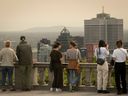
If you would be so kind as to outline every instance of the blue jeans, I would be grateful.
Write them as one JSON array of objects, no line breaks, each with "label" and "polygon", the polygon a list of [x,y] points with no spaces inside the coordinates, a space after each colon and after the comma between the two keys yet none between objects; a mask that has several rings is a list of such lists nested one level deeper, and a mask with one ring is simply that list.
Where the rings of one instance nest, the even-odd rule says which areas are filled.
[{"label": "blue jeans", "polygon": [[69,72],[69,82],[72,86],[73,85],[78,83],[80,79],[80,74],[75,71],[77,70],[74,70],[70,69]]},{"label": "blue jeans", "polygon": [[13,85],[13,78],[12,80],[13,74],[13,67],[8,67],[4,66],[6,67],[2,67],[2,86],[6,86],[5,85],[7,81],[6,80],[7,74],[8,76],[8,85],[11,86]]}]

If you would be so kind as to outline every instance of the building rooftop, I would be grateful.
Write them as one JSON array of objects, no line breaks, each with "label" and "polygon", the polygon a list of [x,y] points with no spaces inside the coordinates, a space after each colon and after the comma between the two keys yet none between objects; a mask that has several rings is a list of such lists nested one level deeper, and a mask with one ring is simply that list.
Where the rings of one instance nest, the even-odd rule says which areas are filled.
[{"label": "building rooftop", "polygon": [[65,27],[64,27],[61,32],[62,33],[70,33],[68,29]]}]

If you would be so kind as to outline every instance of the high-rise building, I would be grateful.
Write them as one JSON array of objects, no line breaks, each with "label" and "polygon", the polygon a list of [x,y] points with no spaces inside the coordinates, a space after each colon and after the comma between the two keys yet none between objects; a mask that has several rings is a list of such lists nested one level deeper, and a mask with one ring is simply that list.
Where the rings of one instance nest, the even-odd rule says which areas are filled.
[{"label": "high-rise building", "polygon": [[85,46],[87,44],[95,44],[95,43],[97,44],[99,40],[104,40],[109,44],[109,48],[112,49],[113,49],[117,46],[115,46],[115,42],[118,40],[123,40],[123,19],[117,19],[110,16],[110,14],[108,14],[104,13],[104,9],[103,12],[99,14],[98,13],[96,18],[93,18],[89,20],[84,20],[84,29],[85,35],[84,42]]},{"label": "high-rise building", "polygon": [[56,41],[60,42],[62,45],[61,51],[63,52],[67,52],[66,51],[69,47],[69,43],[71,39],[71,36],[69,30],[65,27],[64,27]]}]

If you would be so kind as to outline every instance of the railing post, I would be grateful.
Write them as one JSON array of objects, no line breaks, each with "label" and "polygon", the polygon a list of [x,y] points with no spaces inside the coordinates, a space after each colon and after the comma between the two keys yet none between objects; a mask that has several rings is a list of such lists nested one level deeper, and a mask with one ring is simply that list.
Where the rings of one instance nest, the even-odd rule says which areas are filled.
[{"label": "railing post", "polygon": [[97,64],[94,68],[93,66],[93,72],[95,73],[93,73],[95,77],[94,76],[95,80],[95,86],[97,86]]},{"label": "railing post", "polygon": [[82,81],[83,77],[82,79],[83,75],[83,72],[82,74],[83,67],[80,67],[80,80],[79,85],[82,84],[83,84],[83,79]]},{"label": "railing post", "polygon": [[54,77],[54,73],[50,71],[49,67],[48,70],[48,80],[49,78],[48,86],[51,87],[52,85],[52,84]]},{"label": "railing post", "polygon": [[39,68],[35,67],[33,69],[33,85],[39,85],[38,80],[38,69]]},{"label": "railing post", "polygon": [[84,85],[89,86],[91,85],[91,68],[89,66],[85,68],[85,74],[86,72],[85,76],[85,80],[86,84]]},{"label": "railing post", "polygon": [[109,66],[108,77],[108,87],[111,87],[112,85],[111,79],[112,77],[112,68],[113,67]]},{"label": "railing post", "polygon": [[39,68],[38,66],[39,79],[39,84],[44,85],[45,81],[44,83],[45,79],[45,68],[41,68],[43,67]]}]

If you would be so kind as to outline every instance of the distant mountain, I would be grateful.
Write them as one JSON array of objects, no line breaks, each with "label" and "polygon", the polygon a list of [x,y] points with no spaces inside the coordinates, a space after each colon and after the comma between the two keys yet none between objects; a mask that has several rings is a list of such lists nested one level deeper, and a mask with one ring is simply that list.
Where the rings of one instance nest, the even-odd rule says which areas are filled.
[{"label": "distant mountain", "polygon": [[[61,31],[64,27],[65,26],[55,26],[51,27],[37,27],[28,29],[23,31],[24,32],[28,34],[31,34],[29,33],[33,34],[32,33],[34,34],[38,33],[36,34],[41,34],[42,36],[42,37],[50,39],[51,41],[55,41],[58,36],[59,36]],[[69,33],[73,36],[83,36],[84,34],[84,28],[80,27],[65,27],[71,32]]]},{"label": "distant mountain", "polygon": [[[24,30],[23,32],[43,32],[44,34],[49,33],[55,33],[59,34],[61,31],[65,26],[54,26],[52,27],[37,27]],[[82,27],[65,27],[70,31],[71,35],[84,35],[84,28]]]},{"label": "distant mountain", "polygon": [[[18,44],[19,40],[19,38],[21,35],[25,35],[26,36],[28,41],[33,45],[31,46],[35,48],[37,46],[37,42],[43,38],[46,38],[52,41],[52,43],[55,41],[60,34],[61,30],[65,27],[63,26],[54,26],[52,27],[38,27],[32,28],[17,32],[16,31],[14,32],[0,32],[0,41],[2,42],[9,39],[9,40],[14,41]],[[83,36],[84,34],[84,28],[80,27],[67,27],[67,29],[71,32],[69,33],[73,36]]]}]

